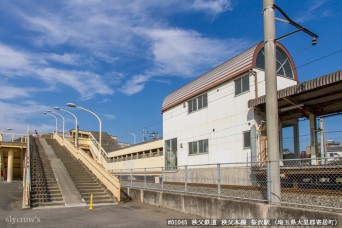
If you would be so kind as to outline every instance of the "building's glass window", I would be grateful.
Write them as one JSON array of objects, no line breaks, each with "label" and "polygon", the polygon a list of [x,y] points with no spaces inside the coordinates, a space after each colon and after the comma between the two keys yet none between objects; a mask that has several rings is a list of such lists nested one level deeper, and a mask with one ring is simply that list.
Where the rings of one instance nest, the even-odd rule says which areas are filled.
[{"label": "building's glass window", "polygon": [[205,154],[209,152],[208,138],[203,140],[196,141],[190,142],[189,143],[189,155]]},{"label": "building's glass window", "polygon": [[203,94],[199,96],[188,101],[188,113],[194,112],[194,111],[202,109],[208,106],[207,98],[207,94]]},{"label": "building's glass window", "polygon": [[[276,53],[276,71],[277,75],[278,75],[293,79],[293,72],[291,64],[289,59],[283,51],[278,47],[277,46]],[[264,48],[262,48],[262,49],[258,54],[256,62],[256,67],[261,69],[265,69],[265,65]]]},{"label": "building's glass window", "polygon": [[172,138],[174,139],[165,140],[165,168],[168,169],[173,169],[177,168],[177,138]]},{"label": "building's glass window", "polygon": [[235,80],[234,79],[235,85],[235,95],[238,95],[247,91],[249,91],[249,75],[244,75],[246,76],[243,76]]},{"label": "building's glass window", "polygon": [[250,131],[247,131],[243,132],[243,147],[246,148],[246,149],[251,147],[251,136]]}]

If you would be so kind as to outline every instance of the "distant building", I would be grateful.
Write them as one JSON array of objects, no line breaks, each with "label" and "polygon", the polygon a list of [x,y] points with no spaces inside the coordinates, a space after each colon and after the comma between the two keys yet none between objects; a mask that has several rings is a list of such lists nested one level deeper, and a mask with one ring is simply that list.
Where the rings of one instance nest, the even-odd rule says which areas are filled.
[{"label": "distant building", "polygon": [[327,140],[326,147],[327,151],[327,155],[325,156],[330,157],[342,157],[342,147],[340,143],[340,142],[333,140]]}]

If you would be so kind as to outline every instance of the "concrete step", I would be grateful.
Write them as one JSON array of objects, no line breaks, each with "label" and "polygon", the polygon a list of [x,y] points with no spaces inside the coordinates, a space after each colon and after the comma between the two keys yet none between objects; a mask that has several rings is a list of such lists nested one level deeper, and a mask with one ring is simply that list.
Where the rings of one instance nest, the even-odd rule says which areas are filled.
[{"label": "concrete step", "polygon": [[[112,199],[94,199],[93,197],[93,202],[91,203],[95,204],[93,205],[98,204],[111,203],[115,204],[113,203],[117,202]],[[90,199],[85,200],[86,203],[88,204],[90,203]]]},{"label": "concrete step", "polygon": [[58,189],[52,190],[54,189],[36,189],[32,191],[31,190],[31,195],[47,194],[53,195],[57,194],[61,194],[60,190]]},{"label": "concrete step", "polygon": [[37,207],[50,206],[54,206],[65,205],[64,201],[50,201],[46,202],[32,202],[32,207]]},{"label": "concrete step", "polygon": [[40,199],[57,199],[55,200],[63,199],[63,197],[61,193],[57,194],[48,194],[45,193],[41,194],[36,194],[31,196],[31,200]]},{"label": "concrete step", "polygon": [[31,203],[42,202],[54,202],[59,201],[57,202],[62,202],[64,203],[63,197],[43,197],[39,198],[31,198]]}]

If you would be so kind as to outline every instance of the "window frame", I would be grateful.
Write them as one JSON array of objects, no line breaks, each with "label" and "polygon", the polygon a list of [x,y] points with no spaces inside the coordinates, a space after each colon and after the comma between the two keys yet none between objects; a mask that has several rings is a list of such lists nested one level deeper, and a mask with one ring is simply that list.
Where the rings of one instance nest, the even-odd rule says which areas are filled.
[{"label": "window frame", "polygon": [[[209,152],[209,139],[201,139],[196,141],[188,142],[188,156],[192,156],[208,154]],[[196,148],[196,152],[194,152],[194,148]]]},{"label": "window frame", "polygon": [[[235,91],[234,92],[235,96],[237,96],[241,95],[250,91],[250,85],[249,74],[245,74],[239,77],[234,80],[234,87]],[[243,83],[245,78],[248,78],[248,85],[247,90],[243,90],[244,86],[244,84]],[[241,92],[237,93],[237,82],[240,81],[240,91]],[[247,81],[246,79],[245,83]]]},{"label": "window frame", "polygon": [[204,109],[208,107],[208,93],[204,93],[191,99],[187,101],[188,107],[188,114],[190,114],[197,111]]},{"label": "window frame", "polygon": [[[251,131],[249,130],[247,131],[243,131],[243,136],[242,134],[243,140],[243,149],[250,149],[251,147],[251,143],[252,145],[251,140]],[[246,147],[245,134],[248,133],[249,135],[249,145],[247,146]]]}]

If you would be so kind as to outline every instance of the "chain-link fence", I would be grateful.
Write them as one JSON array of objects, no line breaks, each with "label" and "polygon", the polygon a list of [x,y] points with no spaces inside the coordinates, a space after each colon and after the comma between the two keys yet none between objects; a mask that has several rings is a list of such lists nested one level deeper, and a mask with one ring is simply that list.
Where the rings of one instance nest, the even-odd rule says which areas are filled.
[{"label": "chain-link fence", "polygon": [[319,207],[342,209],[342,158],[317,158],[315,159],[284,160],[281,166],[281,200],[283,203],[300,205],[309,205]]},{"label": "chain-link fence", "polygon": [[[191,194],[217,196],[223,198],[236,198],[260,201],[270,201],[271,189],[270,185],[272,181],[270,178],[270,162],[250,162],[246,163],[231,163],[179,166],[173,169],[156,168],[122,169],[110,171],[119,178],[123,187],[131,187],[176,192],[181,192],[187,194]],[[315,159],[299,159],[285,160],[278,162],[280,169],[280,194],[279,199],[282,204],[292,204],[313,207],[321,207],[333,209],[338,211],[342,211],[342,159],[336,158],[319,158]]]}]

